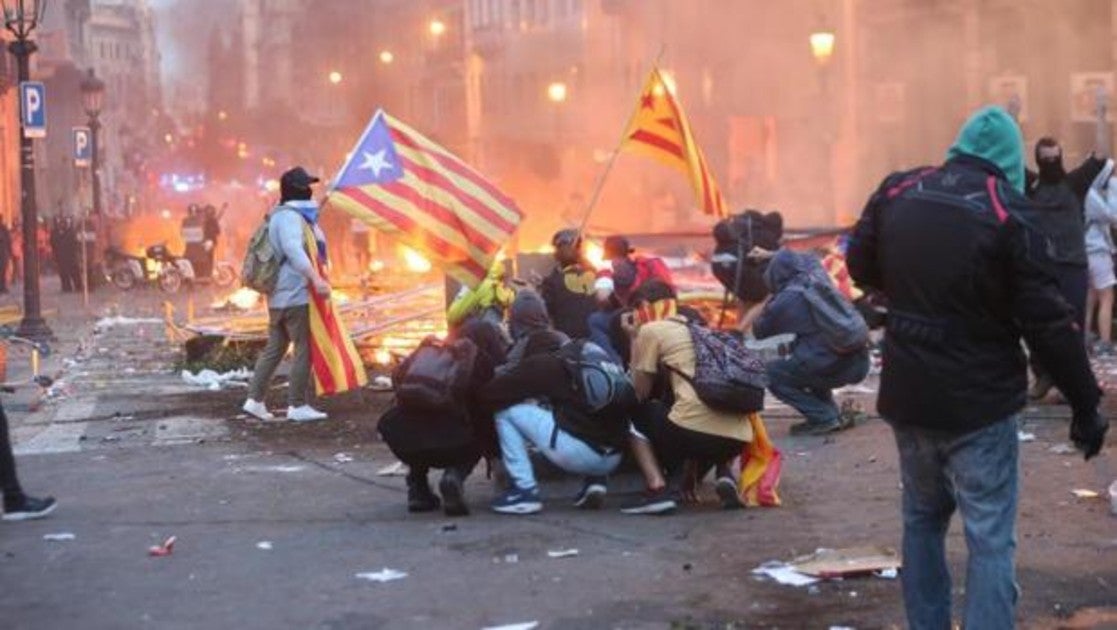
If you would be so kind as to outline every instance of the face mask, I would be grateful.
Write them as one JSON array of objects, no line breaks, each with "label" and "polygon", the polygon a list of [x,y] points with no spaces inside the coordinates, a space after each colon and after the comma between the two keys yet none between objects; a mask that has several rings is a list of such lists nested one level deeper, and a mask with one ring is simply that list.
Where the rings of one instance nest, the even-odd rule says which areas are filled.
[{"label": "face mask", "polygon": [[1060,183],[1066,176],[1061,156],[1056,158],[1041,159],[1037,163],[1039,174],[1039,179],[1045,183]]}]

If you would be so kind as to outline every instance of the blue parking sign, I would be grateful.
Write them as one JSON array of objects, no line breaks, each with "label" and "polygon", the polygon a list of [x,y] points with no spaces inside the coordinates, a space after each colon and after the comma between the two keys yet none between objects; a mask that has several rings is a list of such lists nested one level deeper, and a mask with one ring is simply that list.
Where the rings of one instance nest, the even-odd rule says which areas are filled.
[{"label": "blue parking sign", "polygon": [[28,138],[46,138],[46,94],[45,85],[41,82],[29,82],[20,82],[20,103],[21,119],[24,136]]},{"label": "blue parking sign", "polygon": [[73,156],[75,165],[79,167],[87,167],[91,165],[92,159],[92,139],[91,130],[87,127],[73,127]]}]

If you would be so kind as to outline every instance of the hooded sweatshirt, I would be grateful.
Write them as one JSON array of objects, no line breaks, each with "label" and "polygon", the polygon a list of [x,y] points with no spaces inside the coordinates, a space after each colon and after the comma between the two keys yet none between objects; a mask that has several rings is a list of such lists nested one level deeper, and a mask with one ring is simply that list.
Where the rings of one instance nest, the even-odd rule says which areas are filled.
[{"label": "hooded sweatshirt", "polygon": [[309,284],[314,275],[313,265],[306,249],[305,228],[310,226],[320,247],[324,249],[324,235],[317,224],[318,204],[312,200],[288,200],[273,210],[268,221],[268,236],[274,250],[280,253],[282,260],[275,289],[268,297],[268,309],[281,309],[307,305],[309,301]]},{"label": "hooded sweatshirt", "polygon": [[1087,194],[1085,203],[1086,229],[1085,242],[1087,255],[1112,255],[1116,252],[1110,229],[1117,224],[1117,192],[1109,182],[1114,170],[1114,160],[1107,160],[1105,165],[1094,180]]},{"label": "hooded sweatshirt", "polygon": [[984,108],[969,120],[944,165],[893,174],[885,179],[869,201],[854,230],[847,257],[850,274],[860,287],[880,290],[889,303],[878,410],[889,423],[961,434],[974,431],[1019,413],[1026,401],[1027,375],[1022,338],[1050,373],[1077,413],[1091,419],[1099,392],[1073,319],[1073,311],[1059,293],[1042,235],[1036,233],[1025,218],[1031,205],[1012,178],[1022,161],[1023,149],[1019,131],[1006,113]]},{"label": "hooded sweatshirt", "polygon": [[800,361],[807,370],[821,374],[837,371],[845,358],[830,348],[821,329],[811,316],[810,306],[800,291],[790,289],[795,286],[804,286],[813,278],[829,281],[818,259],[812,255],[781,249],[772,257],[764,276],[764,280],[773,297],[754,323],[752,330],[755,336],[759,339],[785,334],[795,334],[796,338],[792,345],[792,358]]}]

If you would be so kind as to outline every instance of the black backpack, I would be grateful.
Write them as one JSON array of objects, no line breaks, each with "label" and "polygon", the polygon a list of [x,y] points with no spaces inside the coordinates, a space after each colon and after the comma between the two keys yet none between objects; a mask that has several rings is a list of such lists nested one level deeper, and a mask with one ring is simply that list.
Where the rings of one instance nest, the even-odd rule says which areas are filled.
[{"label": "black backpack", "polygon": [[692,378],[675,367],[663,364],[671,371],[678,375],[690,384],[700,400],[714,411],[729,413],[753,413],[763,410],[765,392],[768,382],[765,366],[757,354],[746,348],[742,339],[737,335],[722,331],[717,331],[692,323],[677,322],[688,327],[695,354],[695,372]]},{"label": "black backpack", "polygon": [[422,411],[447,411],[461,409],[465,403],[477,354],[477,346],[467,338],[444,342],[432,336],[424,339],[420,346],[397,367],[393,374],[393,383],[398,403],[403,410]]},{"label": "black backpack", "polygon": [[754,210],[747,211],[721,220],[713,228],[715,247],[711,261],[712,273],[727,290],[746,302],[758,302],[769,293],[763,279],[767,266],[767,261],[749,259],[748,255],[755,246],[771,251],[778,251],[783,235],[783,219],[779,212],[764,213]]},{"label": "black backpack", "polygon": [[556,432],[552,437],[552,444],[559,427],[595,448],[602,446],[622,447],[631,414],[637,403],[634,386],[623,366],[613,361],[603,349],[590,341],[578,340],[567,343],[558,350],[558,355],[565,365],[570,381],[576,414],[556,414]]}]

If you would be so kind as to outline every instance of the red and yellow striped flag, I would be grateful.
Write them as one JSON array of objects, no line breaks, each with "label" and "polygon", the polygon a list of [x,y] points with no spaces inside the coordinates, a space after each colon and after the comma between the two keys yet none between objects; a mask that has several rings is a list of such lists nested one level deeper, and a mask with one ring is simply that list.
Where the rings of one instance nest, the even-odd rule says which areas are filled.
[{"label": "red and yellow striped flag", "polygon": [[375,228],[393,235],[440,264],[450,276],[473,288],[483,280],[498,251],[511,237],[522,219],[522,214],[514,202],[468,165],[445,149],[384,112],[379,110],[331,187],[328,203]]},{"label": "red and yellow striped flag", "polygon": [[637,109],[626,133],[622,149],[640,153],[657,160],[686,174],[696,195],[697,200],[705,214],[721,217],[727,216],[727,208],[723,197],[703,155],[695,140],[689,123],[671,87],[665,80],[659,69],[653,69],[641,94]]},{"label": "red and yellow striped flag", "polygon": [[[331,298],[319,296],[311,285],[309,291],[310,364],[317,396],[335,395],[367,385],[367,372],[343,321],[337,314]],[[327,266],[313,231],[308,226],[304,226],[305,241],[309,257],[324,279],[328,279]]]}]

